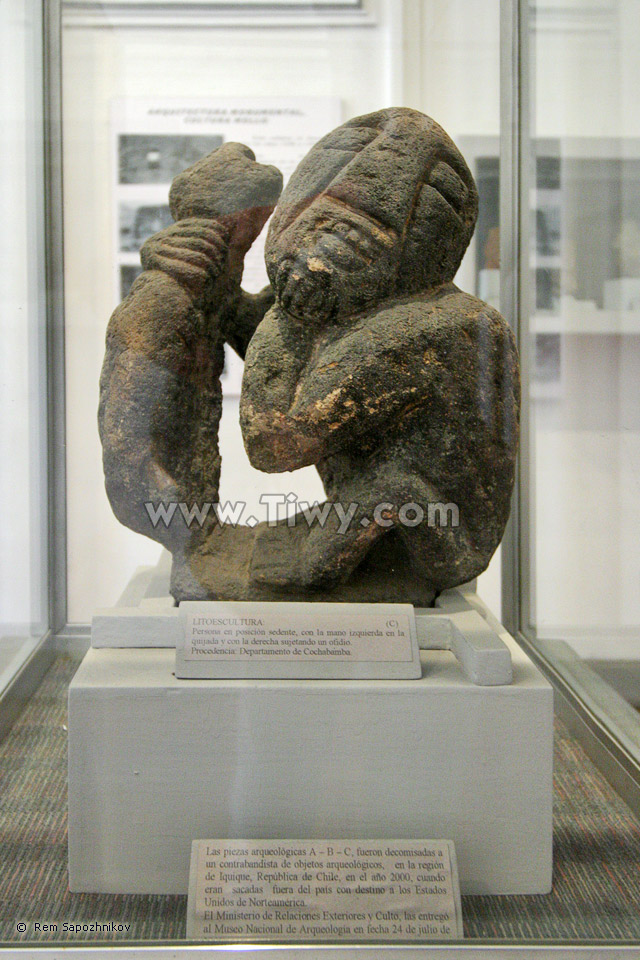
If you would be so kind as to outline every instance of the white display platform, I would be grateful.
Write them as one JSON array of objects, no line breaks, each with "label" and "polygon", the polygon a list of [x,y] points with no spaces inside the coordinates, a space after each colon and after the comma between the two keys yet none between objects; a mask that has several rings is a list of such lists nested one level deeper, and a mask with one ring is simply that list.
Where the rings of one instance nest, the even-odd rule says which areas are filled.
[{"label": "white display platform", "polygon": [[386,681],[232,680],[176,680],[173,649],[91,649],[71,683],[69,697],[69,854],[71,891],[125,893],[187,893],[191,840],[208,837],[442,837],[455,841],[463,893],[490,894],[542,893],[550,890],[552,857],[552,688],[508,635],[500,632],[513,658],[513,681],[510,685],[476,686],[467,678],[450,651],[422,652],[423,679]]},{"label": "white display platform", "polygon": [[[458,660],[467,678],[480,685],[506,684],[511,682],[512,674],[510,653],[502,638],[502,628],[492,620],[487,622],[488,613],[476,596],[474,583],[440,594],[433,608],[417,608],[415,612],[418,643],[421,649],[450,649]],[[115,606],[97,611],[92,620],[91,642],[93,648],[176,648],[184,641],[181,632],[183,628],[178,608],[169,592],[171,555],[164,550],[156,567],[139,567]]]},{"label": "white display platform", "polygon": [[91,640],[92,646],[98,648],[106,647],[127,648],[162,647],[175,648],[180,638],[180,625],[178,608],[169,592],[172,556],[164,549],[156,566],[146,566],[138,568],[115,606],[97,610],[92,619]]}]

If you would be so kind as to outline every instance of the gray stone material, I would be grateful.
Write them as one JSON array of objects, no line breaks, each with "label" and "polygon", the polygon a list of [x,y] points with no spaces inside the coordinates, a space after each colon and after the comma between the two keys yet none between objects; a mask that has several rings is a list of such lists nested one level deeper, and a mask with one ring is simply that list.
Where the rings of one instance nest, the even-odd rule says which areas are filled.
[{"label": "gray stone material", "polygon": [[[518,442],[519,380],[516,349],[509,325],[492,307],[458,289],[452,281],[474,230],[478,200],[473,178],[456,146],[435,122],[414,110],[395,108],[353,119],[322,139],[301,162],[278,201],[268,231],[265,254],[271,287],[253,299],[240,290],[242,259],[273,208],[281,188],[277,170],[257,164],[248,148],[227,144],[177,178],[170,194],[176,224],[147,241],[142,258],[145,271],[110,322],[102,384],[100,415],[108,493],[117,516],[129,526],[163,542],[173,553],[172,593],[178,599],[320,599],[431,603],[438,592],[470,580],[485,569],[503,534],[508,516]],[[187,528],[178,511],[169,527],[151,527],[144,502],[216,502],[220,469],[217,435],[221,406],[222,345],[226,340],[246,359],[240,414],[244,441],[252,465],[268,473],[316,465],[332,507],[326,523],[260,524],[255,529],[220,525],[214,518]],[[340,519],[352,511],[347,530]]]}]

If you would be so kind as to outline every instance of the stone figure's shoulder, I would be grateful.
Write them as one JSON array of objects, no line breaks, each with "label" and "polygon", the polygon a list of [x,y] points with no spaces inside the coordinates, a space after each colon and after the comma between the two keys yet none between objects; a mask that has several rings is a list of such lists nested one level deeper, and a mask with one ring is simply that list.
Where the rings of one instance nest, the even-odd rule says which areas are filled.
[{"label": "stone figure's shoulder", "polygon": [[375,313],[370,315],[363,321],[363,325],[375,330],[378,336],[400,341],[413,342],[445,336],[448,340],[457,336],[471,336],[473,340],[485,335],[515,345],[513,334],[508,323],[495,308],[474,296],[462,291],[453,284],[447,284],[429,293],[384,304]]},{"label": "stone figure's shoulder", "polygon": [[446,288],[442,288],[431,300],[427,301],[443,318],[461,327],[463,331],[477,333],[483,331],[500,339],[515,343],[513,332],[509,324],[496,308],[475,296],[461,290],[451,283]]}]

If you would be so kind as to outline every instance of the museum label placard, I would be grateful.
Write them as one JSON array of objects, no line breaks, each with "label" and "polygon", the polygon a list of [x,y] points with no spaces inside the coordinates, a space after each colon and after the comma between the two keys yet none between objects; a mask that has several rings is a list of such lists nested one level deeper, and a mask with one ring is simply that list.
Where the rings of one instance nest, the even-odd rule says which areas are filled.
[{"label": "museum label placard", "polygon": [[187,601],[180,604],[181,634],[176,653],[176,678],[353,679],[416,679],[422,676],[413,607],[409,604],[376,604],[228,601]]},{"label": "museum label placard", "polygon": [[241,840],[194,840],[192,848],[187,919],[187,938],[222,941],[283,942],[425,942],[463,938],[463,930],[455,849],[452,841],[403,839]]}]

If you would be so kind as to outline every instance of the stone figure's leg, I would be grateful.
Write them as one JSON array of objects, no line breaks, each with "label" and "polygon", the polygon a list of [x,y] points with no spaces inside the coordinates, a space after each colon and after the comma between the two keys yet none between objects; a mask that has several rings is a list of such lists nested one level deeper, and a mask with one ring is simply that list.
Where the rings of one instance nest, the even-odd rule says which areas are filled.
[{"label": "stone figure's leg", "polygon": [[251,561],[251,579],[255,582],[287,587],[292,586],[323,587],[344,581],[364,558],[376,541],[386,532],[386,528],[369,520],[370,505],[357,505],[354,500],[342,503],[327,503],[317,506],[317,512],[323,519],[310,523],[304,512],[297,513],[293,527],[286,520],[273,526],[265,526],[258,531]]},{"label": "stone figure's leg", "polygon": [[340,503],[328,503],[315,510],[325,521],[309,526],[303,514],[297,514],[295,527],[289,527],[286,521],[275,526],[262,528],[257,537],[252,560],[251,573],[253,581],[283,586],[322,587],[345,581],[366,556],[376,541],[393,530],[405,549],[413,568],[438,589],[471,580],[485,568],[499,540],[499,534],[494,538],[490,533],[479,538],[473,536],[464,520],[465,504],[452,503],[434,486],[412,473],[404,473],[391,463],[385,463],[375,472],[375,476],[358,477],[358,481],[340,488]]},{"label": "stone figure's leg", "polygon": [[366,556],[376,542],[397,525],[399,507],[407,500],[407,482],[398,476],[396,467],[390,462],[375,463],[363,470],[349,482],[341,482],[335,499],[296,514],[294,526],[285,521],[273,526],[265,526],[258,531],[251,564],[251,578],[256,582],[285,586],[326,586],[345,581]]},{"label": "stone figure's leg", "polygon": [[[465,519],[470,510],[478,510],[478,504],[454,503],[414,475],[412,481],[414,492],[413,505],[400,507],[397,525],[397,531],[415,571],[423,574],[439,591],[472,580],[485,569],[500,540],[500,531],[492,536],[490,517],[483,524],[478,516],[474,516],[474,530],[471,531]],[[419,508],[417,516],[415,507]]]}]

